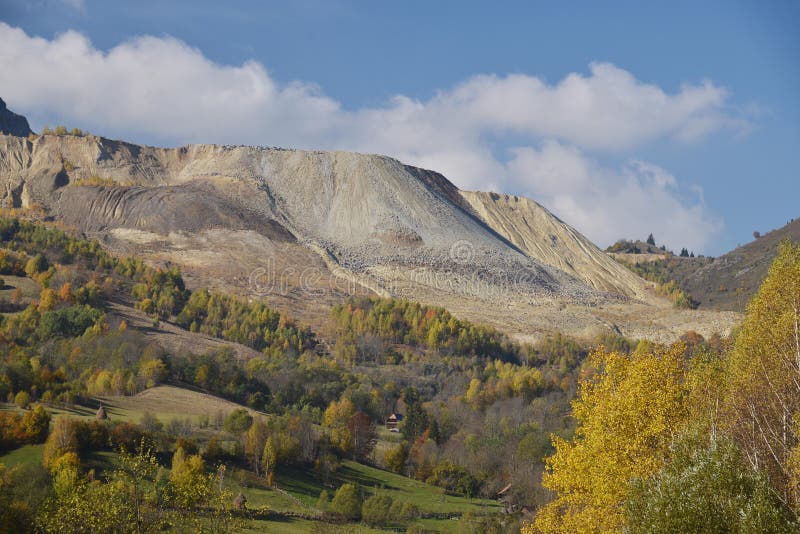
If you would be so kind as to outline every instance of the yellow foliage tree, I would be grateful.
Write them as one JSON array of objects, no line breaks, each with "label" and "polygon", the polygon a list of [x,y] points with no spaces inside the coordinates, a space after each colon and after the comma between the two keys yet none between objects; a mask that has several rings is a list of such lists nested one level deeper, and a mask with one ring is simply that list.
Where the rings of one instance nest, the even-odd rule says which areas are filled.
[{"label": "yellow foliage tree", "polygon": [[49,288],[46,288],[41,291],[40,295],[39,310],[41,312],[52,310],[58,302],[58,297],[55,291]]},{"label": "yellow foliage tree", "polygon": [[557,494],[556,499],[541,509],[533,525],[526,525],[526,532],[571,533],[622,531],[625,521],[622,505],[627,496],[630,480],[655,474],[662,467],[671,442],[685,428],[688,419],[684,401],[686,391],[683,355],[684,345],[677,344],[671,347],[654,351],[636,351],[630,356],[614,352],[606,353],[602,348],[590,355],[589,364],[598,371],[582,381],[578,397],[572,404],[574,416],[578,423],[574,438],[568,441],[554,436],[553,441],[556,451],[546,462],[547,469],[543,477],[543,485]]},{"label": "yellow foliage tree", "polygon": [[353,439],[348,424],[351,418],[356,413],[356,407],[349,398],[345,397],[337,401],[332,401],[323,416],[323,426],[328,429],[331,444],[343,454],[350,452],[353,446]]},{"label": "yellow foliage tree", "polygon": [[799,458],[800,424],[800,245],[785,242],[780,245],[778,253],[763,284],[748,306],[745,318],[737,335],[729,361],[727,377],[729,387],[725,401],[724,423],[745,453],[752,467],[766,473],[776,492],[784,503],[797,509],[800,505],[800,473],[795,458]]},{"label": "yellow foliage tree", "polygon": [[69,417],[63,415],[56,418],[52,429],[45,443],[43,454],[43,463],[44,467],[49,468],[61,457],[69,453],[77,451],[78,444],[74,426]]},{"label": "yellow foliage tree", "polygon": [[188,509],[193,507],[206,497],[207,490],[206,486],[208,481],[205,475],[205,463],[200,455],[186,455],[182,447],[178,447],[173,456],[170,477],[170,484],[175,502],[180,508]]}]

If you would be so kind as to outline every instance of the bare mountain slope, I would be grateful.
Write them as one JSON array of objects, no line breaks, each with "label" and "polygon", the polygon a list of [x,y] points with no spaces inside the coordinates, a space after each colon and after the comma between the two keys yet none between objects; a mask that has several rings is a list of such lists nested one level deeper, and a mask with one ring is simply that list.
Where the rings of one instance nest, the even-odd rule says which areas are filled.
[{"label": "bare mountain slope", "polygon": [[[330,255],[344,269],[367,276],[376,265],[433,266],[440,270],[468,271],[479,266],[488,284],[503,284],[508,272],[524,272],[526,289],[537,294],[557,294],[570,298],[592,298],[593,292],[578,281],[519,252],[459,204],[461,200],[443,176],[405,166],[389,157],[340,152],[315,152],[244,147],[194,146],[175,149],[140,147],[93,137],[44,136],[32,141],[5,136],[5,156],[0,162],[6,188],[6,201],[23,206],[42,205],[62,219],[86,231],[103,231],[118,228],[132,228],[162,235],[178,232],[196,233],[216,229],[253,231],[273,241],[310,244]],[[453,243],[462,243],[469,249],[466,261],[451,254]]]},{"label": "bare mountain slope", "polygon": [[479,217],[498,233],[529,256],[570,274],[599,290],[613,292],[639,298],[648,298],[647,283],[611,258],[581,234],[534,201],[527,198],[494,193],[462,191],[461,195],[466,199]]},{"label": "bare mountain slope", "polygon": [[648,294],[641,280],[613,269],[582,236],[531,201],[461,192],[439,173],[411,167],[385,156],[236,146],[195,145],[171,149],[142,146],[91,136],[39,136],[30,138],[0,135],[0,198],[6,206],[32,209],[85,232],[121,253],[139,255],[153,262],[181,264],[190,285],[201,285],[262,299],[316,326],[325,322],[330,305],[353,293],[390,295],[448,307],[465,318],[492,324],[515,334],[530,336],[557,329],[580,336],[611,328],[638,337],[675,338],[690,324],[702,333],[728,330],[731,320],[714,315],[678,316],[662,302]]}]

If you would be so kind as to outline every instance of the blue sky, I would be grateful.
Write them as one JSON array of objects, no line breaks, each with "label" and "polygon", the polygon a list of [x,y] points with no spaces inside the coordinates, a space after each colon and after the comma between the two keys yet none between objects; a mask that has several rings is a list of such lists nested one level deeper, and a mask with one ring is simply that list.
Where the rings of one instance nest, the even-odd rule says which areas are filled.
[{"label": "blue sky", "polygon": [[620,237],[643,237],[652,232],[669,246],[717,255],[800,214],[800,3],[796,2],[433,2],[345,2],[341,1],[249,2],[126,2],[0,0],[0,63],[0,94],[12,108],[29,116],[34,128],[61,123],[136,142],[175,145],[191,142],[221,142],[380,152],[441,171],[460,187],[530,195],[603,246]]}]

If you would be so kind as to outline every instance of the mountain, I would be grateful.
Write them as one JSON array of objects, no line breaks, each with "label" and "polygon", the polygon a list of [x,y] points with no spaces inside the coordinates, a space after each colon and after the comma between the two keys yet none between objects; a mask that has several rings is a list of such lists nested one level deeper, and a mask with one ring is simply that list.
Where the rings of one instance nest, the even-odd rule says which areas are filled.
[{"label": "mountain", "polygon": [[782,227],[759,237],[748,243],[712,260],[708,259],[681,262],[673,268],[675,280],[697,300],[702,308],[743,311],[747,303],[754,294],[766,276],[781,241],[789,239],[800,243],[800,219],[796,218]]},{"label": "mountain", "polygon": [[26,137],[32,133],[26,118],[11,111],[7,107],[6,103],[0,97],[0,134],[19,136]]},{"label": "mountain", "polygon": [[499,234],[530,257],[557,268],[581,280],[596,289],[634,297],[647,298],[647,285],[642,279],[612,259],[585,237],[533,200],[523,197],[491,193],[461,191],[462,195],[470,204],[480,218]]},{"label": "mountain", "polygon": [[326,323],[330,306],[349,295],[378,294],[444,306],[465,319],[488,323],[520,336],[536,336],[555,330],[589,337],[609,328],[635,337],[674,338],[690,328],[706,333],[728,330],[735,316],[681,314],[653,294],[648,283],[617,265],[575,230],[530,199],[461,191],[439,173],[410,166],[386,156],[242,146],[195,145],[176,148],[152,148],[90,135],[48,135],[25,137],[0,134],[0,198],[5,205],[48,217],[102,241],[110,249],[155,263],[180,265],[190,285],[211,287],[266,301],[317,327]]}]

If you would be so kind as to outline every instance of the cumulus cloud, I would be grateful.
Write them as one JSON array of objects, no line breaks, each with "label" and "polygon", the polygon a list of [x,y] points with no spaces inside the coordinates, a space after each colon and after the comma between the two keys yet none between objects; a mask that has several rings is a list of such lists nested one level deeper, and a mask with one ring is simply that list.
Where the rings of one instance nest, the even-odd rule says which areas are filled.
[{"label": "cumulus cloud", "polygon": [[643,238],[651,231],[659,241],[674,249],[685,247],[699,252],[707,245],[708,239],[722,231],[722,221],[708,212],[698,185],[682,188],[674,176],[661,167],[638,160],[630,160],[619,169],[604,167],[576,148],[551,141],[537,148],[523,147],[512,149],[514,156],[508,164],[509,179],[521,193],[536,199],[581,231],[596,243],[609,244],[620,238]]},{"label": "cumulus cloud", "polygon": [[[12,108],[28,113],[34,125],[57,121],[107,135],[154,143],[179,144],[196,142],[239,143],[376,152],[392,155],[407,163],[438,170],[461,187],[530,194],[603,246],[618,237],[658,230],[652,224],[657,216],[667,222],[661,235],[668,245],[701,248],[719,229],[720,223],[708,214],[701,195],[680,187],[677,180],[663,169],[633,160],[617,169],[604,168],[586,153],[609,153],[622,158],[639,146],[661,140],[693,141],[724,128],[740,129],[746,125],[729,113],[726,90],[708,81],[684,85],[674,94],[636,79],[631,73],[608,63],[591,63],[588,74],[571,73],[555,85],[527,74],[475,76],[422,102],[399,94],[382,106],[348,111],[314,84],[302,82],[278,83],[263,65],[252,60],[236,66],[214,63],[199,50],[171,37],[139,36],[105,51],[97,50],[84,35],[71,30],[50,40],[27,35],[23,30],[0,24],[0,81],[0,92]],[[515,146],[509,149],[503,139],[513,139]]]}]

